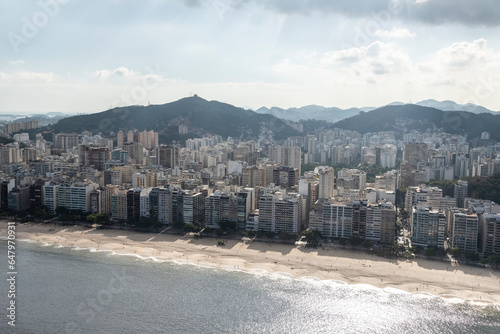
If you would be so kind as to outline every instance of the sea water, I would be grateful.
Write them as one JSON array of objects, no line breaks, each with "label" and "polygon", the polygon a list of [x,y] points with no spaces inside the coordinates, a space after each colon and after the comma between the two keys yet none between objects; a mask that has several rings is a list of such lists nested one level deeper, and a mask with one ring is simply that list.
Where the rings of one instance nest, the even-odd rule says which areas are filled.
[{"label": "sea water", "polygon": [[90,250],[17,241],[16,327],[7,325],[7,261],[6,240],[0,240],[1,253],[0,268],[3,278],[0,282],[1,310],[0,333],[225,333],[451,333],[500,333],[500,312],[496,307],[472,305],[462,302],[450,302],[437,297],[412,294],[388,288],[380,289],[366,285],[350,285],[336,281],[323,281],[313,277],[294,279],[284,274],[269,274],[257,271],[249,273],[159,261]]}]

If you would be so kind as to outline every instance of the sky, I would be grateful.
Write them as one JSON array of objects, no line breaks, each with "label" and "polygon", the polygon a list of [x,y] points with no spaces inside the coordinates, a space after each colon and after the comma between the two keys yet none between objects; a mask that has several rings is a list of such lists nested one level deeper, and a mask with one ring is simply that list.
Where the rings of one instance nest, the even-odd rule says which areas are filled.
[{"label": "sky", "polygon": [[115,106],[162,104],[195,94],[208,100],[216,100],[247,108],[274,107],[288,108],[314,104],[342,108],[386,105],[395,101],[407,103],[429,99],[452,100],[458,103],[474,103],[500,112],[500,6],[496,0],[161,0],[0,0],[0,113],[40,112],[91,113],[103,111]]}]

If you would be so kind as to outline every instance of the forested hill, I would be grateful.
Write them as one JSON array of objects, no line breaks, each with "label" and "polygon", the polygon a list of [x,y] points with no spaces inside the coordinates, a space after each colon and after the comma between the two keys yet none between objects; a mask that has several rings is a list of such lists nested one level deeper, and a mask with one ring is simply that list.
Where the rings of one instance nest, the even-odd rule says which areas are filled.
[{"label": "forested hill", "polygon": [[[181,99],[177,101],[161,105],[135,106],[116,108],[94,114],[73,116],[61,120],[51,127],[54,133],[65,132],[76,132],[89,131],[95,134],[101,132],[106,135],[119,130],[153,130],[158,131],[163,142],[210,134],[220,135],[224,137],[230,136],[244,139],[257,138],[263,127],[269,131],[273,131],[275,139],[282,139],[300,134],[284,121],[268,114],[260,114],[224,103],[213,101],[208,101],[195,95],[195,96]],[[178,128],[181,124],[189,127],[189,135],[185,136],[179,135]]]},{"label": "forested hill", "polygon": [[492,140],[500,140],[500,115],[495,115],[488,113],[475,114],[463,111],[443,111],[438,109],[410,104],[402,105],[387,106],[367,112],[360,112],[360,114],[337,122],[331,127],[353,130],[357,131],[361,133],[387,131],[395,131],[405,133],[412,130],[423,131],[430,129],[441,129],[447,133],[467,135],[470,139],[480,137],[482,132],[486,131],[490,133]]}]

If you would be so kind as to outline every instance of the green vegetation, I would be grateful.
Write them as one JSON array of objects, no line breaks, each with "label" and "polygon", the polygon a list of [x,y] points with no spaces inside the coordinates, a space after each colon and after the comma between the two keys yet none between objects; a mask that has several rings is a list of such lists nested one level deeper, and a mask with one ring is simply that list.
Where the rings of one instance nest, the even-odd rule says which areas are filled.
[{"label": "green vegetation", "polygon": [[493,267],[497,269],[499,269],[500,267],[500,256],[499,254],[496,254],[492,255],[483,260],[483,261],[485,264],[489,264]]},{"label": "green vegetation", "polygon": [[334,167],[335,177],[337,177],[340,170],[345,168],[350,169],[357,169],[361,170],[365,172],[367,176],[367,182],[371,183],[375,182],[375,178],[377,175],[381,175],[393,169],[394,168],[385,168],[378,165],[356,165],[334,164],[335,165],[327,164],[319,164],[310,163],[306,164],[302,164],[301,167],[302,174],[309,171],[313,171],[317,167],[323,165]]},{"label": "green vegetation", "polygon": [[307,229],[308,230],[304,230],[301,234],[301,236],[306,237],[304,238],[307,243],[308,248],[309,247],[318,247],[322,237],[322,235],[320,231]]},{"label": "green vegetation", "polygon": [[[397,106],[387,106],[368,112],[361,112],[357,115],[340,121],[330,126],[332,128],[339,128],[353,130],[357,131],[361,133],[387,131],[395,131],[399,133],[406,133],[412,130],[424,132],[428,129],[436,128],[441,129],[448,133],[466,135],[470,138],[476,138],[480,137],[483,131],[490,132],[492,140],[500,141],[500,115],[495,115],[488,113],[474,114],[474,113],[459,111],[443,111],[433,108],[414,105],[399,105]],[[401,124],[401,120],[404,120],[404,125]]]},{"label": "green vegetation", "polygon": [[[67,132],[81,132],[86,130],[95,134],[101,132],[107,135],[111,132],[116,132],[121,129],[153,130],[158,131],[162,143],[170,143],[207,134],[216,134],[224,137],[231,136],[237,138],[257,138],[263,125],[274,131],[275,138],[279,140],[298,135],[300,133],[289,126],[283,121],[271,115],[260,114],[217,101],[208,101],[196,96],[194,96],[163,105],[135,106],[116,108],[95,114],[74,116],[63,119],[51,126],[54,133]],[[187,125],[190,131],[189,135],[179,135],[178,126],[182,124]]]},{"label": "green vegetation", "polygon": [[109,217],[104,213],[99,213],[95,214],[91,214],[87,216],[86,220],[90,223],[102,224],[107,225],[111,223]]},{"label": "green vegetation", "polygon": [[5,138],[7,137],[0,136],[0,144],[5,145],[3,144],[13,143],[14,141],[13,139]]},{"label": "green vegetation", "polygon": [[465,178],[468,182],[468,195],[471,197],[481,199],[494,201],[496,203],[500,203],[500,172],[489,177],[479,177]]},{"label": "green vegetation", "polygon": [[446,249],[446,252],[455,258],[457,258],[462,255],[462,250],[460,248],[456,247],[454,247]]},{"label": "green vegetation", "polygon": [[433,180],[428,183],[429,186],[437,187],[443,190],[443,196],[445,196],[454,197],[454,187],[457,182],[457,180],[449,180],[437,181]]}]

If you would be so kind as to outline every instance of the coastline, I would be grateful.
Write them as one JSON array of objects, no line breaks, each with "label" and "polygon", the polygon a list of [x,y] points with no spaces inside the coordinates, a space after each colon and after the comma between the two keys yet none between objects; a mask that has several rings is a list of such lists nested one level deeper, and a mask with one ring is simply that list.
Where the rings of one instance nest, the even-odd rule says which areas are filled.
[{"label": "coastline", "polygon": [[[228,240],[225,246],[217,246],[217,238],[191,239],[178,235],[134,232],[126,230],[99,230],[78,226],[64,226],[49,224],[29,223],[16,225],[16,240],[28,239],[36,242],[85,249],[93,249],[127,255],[133,255],[165,261],[198,265],[215,268],[253,272],[278,273],[298,279],[315,277],[321,280],[341,281],[353,285],[370,285],[380,288],[398,289],[411,293],[438,296],[447,299],[456,299],[483,304],[500,304],[500,272],[487,268],[480,268],[424,259],[404,260],[383,258],[362,252],[343,249],[339,247],[331,249],[300,249],[293,245],[258,242],[247,243],[239,240]],[[7,221],[2,220],[0,224],[0,236],[7,236]]]}]

